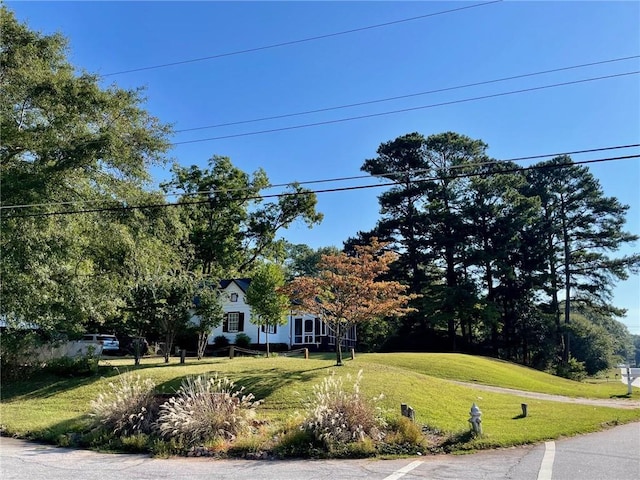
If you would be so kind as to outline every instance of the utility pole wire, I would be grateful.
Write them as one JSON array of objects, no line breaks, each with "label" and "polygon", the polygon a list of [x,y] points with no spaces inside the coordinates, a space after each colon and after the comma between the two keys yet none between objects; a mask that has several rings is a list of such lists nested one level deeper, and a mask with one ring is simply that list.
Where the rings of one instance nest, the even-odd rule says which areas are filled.
[{"label": "utility pole wire", "polygon": [[[592,153],[611,150],[640,147],[640,144],[630,144],[626,145],[621,145],[563,152],[529,156],[525,156],[508,159],[498,160],[468,164],[464,166],[452,166],[451,169],[473,167],[481,167],[510,162],[539,159],[543,158],[574,155],[588,153]],[[265,189],[290,186],[293,183],[300,185],[306,185],[363,179],[372,177],[368,174],[362,175],[315,180],[295,182],[268,185]],[[187,192],[164,192],[168,196],[193,196],[212,193],[209,191],[200,191],[191,193]],[[416,169],[405,172],[391,172],[385,173],[385,176],[415,175],[424,172],[424,169]],[[225,190],[228,191],[237,191],[238,189]]]},{"label": "utility pole wire", "polygon": [[461,7],[388,22],[337,32],[273,44],[241,50],[202,57],[150,66],[136,68],[103,74],[102,77],[106,77],[136,72],[163,68],[167,67],[199,62],[260,51],[313,41],[338,36],[350,34],[359,32],[408,22],[465,10],[489,5],[502,2],[502,0],[493,0],[488,2]]},{"label": "utility pole wire", "polygon": [[[506,159],[473,163],[462,166],[452,166],[450,169],[474,167],[482,167],[509,162],[514,162],[562,156],[567,156],[581,154],[640,147],[640,143],[634,144],[620,145],[586,149],[535,155],[517,157]],[[269,184],[261,190],[276,188],[287,187],[293,185],[304,185],[326,183],[355,180],[367,178],[371,178],[372,174],[349,176],[333,178],[304,181],[298,181],[276,184]],[[0,210],[5,209],[13,209],[70,205],[96,203],[104,202],[104,200],[77,200],[79,201],[59,202],[53,202],[34,204],[21,204],[0,206]],[[208,195],[224,192],[219,190],[205,190],[207,191],[187,192],[163,192],[167,196],[181,196],[185,197],[201,195]],[[425,172],[424,168],[403,172],[387,172],[384,176],[400,176],[413,175]],[[225,189],[224,193],[232,192],[247,191],[247,188],[240,188],[236,189]]]},{"label": "utility pole wire", "polygon": [[640,55],[629,56],[576,65],[569,66],[534,72],[460,85],[413,93],[354,103],[284,114],[230,122],[174,130],[174,133],[178,133],[231,126],[299,116],[350,108],[378,103],[380,103],[426,95],[490,84],[553,73],[617,62],[640,58]]},{"label": "utility pole wire", "polygon": [[[266,117],[259,119],[227,123],[205,127],[197,127],[190,129],[172,131],[174,133],[254,122],[271,119],[282,118],[344,108],[372,103],[377,103],[398,98],[409,97],[465,88],[478,85],[494,83],[506,80],[539,75],[547,73],[627,60],[636,58],[640,58],[640,54],[635,56],[623,57],[584,64],[559,68],[551,70],[537,72],[481,82],[473,83],[466,85],[447,87],[437,90],[378,100],[309,111],[278,116]],[[180,142],[167,143],[169,145],[175,145],[208,141],[282,131],[354,120],[363,118],[387,115],[413,110],[431,108],[450,104],[461,103],[524,92],[530,90],[538,90],[575,83],[581,83],[613,77],[620,75],[613,75],[608,77],[599,77],[580,80],[573,82],[536,87],[529,89],[510,92],[505,92],[487,96],[460,100],[393,111],[361,116],[300,125],[246,133]],[[90,145],[102,142],[104,140],[97,139],[78,143],[77,146]],[[621,75],[629,75],[639,72],[630,72]]]},{"label": "utility pole wire", "polygon": [[[551,165],[535,165],[527,167],[519,167],[492,172],[479,172],[465,173],[443,176],[437,176],[421,179],[411,180],[412,183],[422,183],[437,180],[445,180],[521,172],[540,169],[553,169],[571,166],[640,158],[640,154],[588,160]],[[209,204],[210,199],[194,201],[130,206],[120,206],[96,208],[92,209],[46,212],[30,214],[5,216],[5,219],[54,216],[89,213],[95,213],[111,211],[127,211],[156,208]],[[383,183],[325,189],[302,192],[287,192],[265,195],[252,195],[233,200],[240,202],[305,195],[360,190],[398,185],[406,183],[406,181],[396,181]]]},{"label": "utility pole wire", "polygon": [[198,139],[185,141],[171,142],[172,146],[199,143],[218,140],[250,136],[319,126],[377,117],[450,105],[465,103],[499,97],[541,90],[602,80],[616,78],[638,74],[640,71],[631,71],[622,73],[552,84],[547,85],[480,96],[467,98],[432,104],[389,111],[331,120],[317,122],[263,130]]}]

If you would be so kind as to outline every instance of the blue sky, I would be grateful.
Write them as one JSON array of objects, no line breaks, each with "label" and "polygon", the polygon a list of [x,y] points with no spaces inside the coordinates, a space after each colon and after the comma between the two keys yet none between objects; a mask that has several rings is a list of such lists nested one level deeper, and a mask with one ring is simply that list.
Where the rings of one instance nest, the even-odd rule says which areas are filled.
[{"label": "blue sky", "polygon": [[[103,75],[104,86],[113,83],[125,88],[146,87],[147,110],[179,130],[338,106],[618,58],[640,55],[640,2],[516,2],[506,1],[291,45],[165,67],[112,75],[116,72],[200,58],[334,33],[475,5],[479,2],[5,2],[21,21],[44,33],[61,32],[70,40],[69,58],[77,67]],[[213,154],[229,156],[245,172],[263,167],[274,184],[360,175],[363,161],[374,156],[379,144],[415,130],[426,135],[452,130],[487,142],[490,156],[500,159],[640,143],[640,75],[620,77],[319,126],[176,145],[170,153],[171,160],[184,165],[204,165]],[[171,140],[181,142],[254,132],[386,112],[640,70],[639,58],[618,62],[345,109],[246,124],[176,133]],[[382,189],[366,189],[349,192],[320,194],[318,208],[326,215],[323,224],[310,230],[300,223],[283,234],[289,241],[316,246],[337,245],[360,230],[370,230],[378,218],[377,196]],[[629,205],[627,231],[640,234],[640,162],[636,159],[595,164],[590,167],[606,193]],[[640,277],[636,275],[616,286],[614,303],[630,311],[625,321],[632,333],[640,334]],[[573,156],[574,161],[640,153],[635,149]],[[369,179],[315,185],[324,188],[377,183]],[[157,181],[166,179],[169,166],[152,170]],[[638,244],[625,249],[626,254],[640,249]]]}]

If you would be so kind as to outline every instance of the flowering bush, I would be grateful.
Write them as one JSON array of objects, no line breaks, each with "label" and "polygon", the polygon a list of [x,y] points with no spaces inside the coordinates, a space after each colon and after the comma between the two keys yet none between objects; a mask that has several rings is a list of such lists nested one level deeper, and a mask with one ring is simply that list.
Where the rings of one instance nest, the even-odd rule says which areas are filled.
[{"label": "flowering bush", "polygon": [[247,431],[259,402],[255,401],[252,394],[244,394],[244,387],[237,389],[232,381],[225,377],[221,378],[217,376],[211,377],[186,377],[175,397],[171,398],[161,406],[157,422],[158,431],[164,438],[177,440],[188,445],[218,438],[234,440],[238,434]]},{"label": "flowering bush", "polygon": [[[316,439],[321,440],[329,447],[350,442],[362,441],[368,438],[375,441],[380,440],[383,436],[381,429],[385,424],[373,402],[365,400],[360,393],[360,384],[362,377],[362,371],[360,371],[355,379],[352,392],[347,392],[343,387],[343,379],[335,376],[335,373],[327,377],[318,385],[314,386],[312,398],[308,401],[306,418],[302,428],[313,433]],[[347,375],[347,380],[351,381],[351,377]]]},{"label": "flowering bush", "polygon": [[141,379],[139,375],[135,376],[129,372],[119,376],[117,382],[110,382],[107,389],[98,395],[97,399],[90,403],[91,410],[90,415],[97,424],[116,434],[127,435],[151,432],[154,419],[154,413],[153,408],[155,383],[149,379]]}]

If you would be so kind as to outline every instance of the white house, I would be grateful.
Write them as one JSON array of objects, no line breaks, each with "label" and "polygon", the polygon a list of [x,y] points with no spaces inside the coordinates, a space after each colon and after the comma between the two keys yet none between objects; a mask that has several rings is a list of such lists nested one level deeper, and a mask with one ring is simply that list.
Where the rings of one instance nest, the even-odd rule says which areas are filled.
[{"label": "white house", "polygon": [[[233,344],[237,335],[242,333],[248,336],[253,344],[266,344],[266,338],[265,327],[256,325],[251,322],[251,306],[247,304],[245,295],[250,283],[250,279],[245,278],[220,281],[220,285],[223,295],[223,310],[225,314],[224,320],[222,325],[213,329],[209,336],[208,343],[213,345],[215,337],[224,336]],[[323,350],[333,350],[335,346],[335,336],[329,327],[318,317],[312,315],[300,313],[292,310],[285,325],[269,326],[268,339],[270,344],[277,343],[287,344],[291,348],[311,347]],[[349,330],[343,343],[344,346],[354,346],[357,340],[355,327]]]}]

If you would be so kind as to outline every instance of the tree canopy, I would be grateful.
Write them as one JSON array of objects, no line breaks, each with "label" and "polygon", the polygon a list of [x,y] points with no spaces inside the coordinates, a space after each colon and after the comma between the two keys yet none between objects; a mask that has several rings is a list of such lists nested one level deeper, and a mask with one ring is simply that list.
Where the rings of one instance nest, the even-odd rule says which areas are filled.
[{"label": "tree canopy", "polygon": [[415,295],[405,293],[407,287],[398,282],[381,280],[380,277],[387,273],[390,265],[397,257],[394,253],[385,249],[385,244],[374,239],[369,246],[355,246],[355,253],[352,257],[344,253],[323,255],[319,264],[319,275],[312,277],[296,277],[283,289],[299,311],[318,315],[329,327],[335,337],[337,365],[342,365],[341,344],[349,328],[389,316],[401,316],[412,310],[406,305]]},{"label": "tree canopy", "polygon": [[260,326],[264,330],[266,342],[266,348],[267,356],[269,356],[269,338],[270,328],[275,331],[276,327],[287,323],[287,313],[290,309],[290,303],[288,298],[281,290],[285,283],[285,279],[283,270],[279,265],[272,263],[264,263],[256,269],[246,293],[246,301],[251,307],[252,323]]},{"label": "tree canopy", "polygon": [[425,136],[414,132],[381,144],[376,158],[364,160],[362,169],[378,177],[395,180],[396,184],[380,195],[381,217],[375,228],[348,240],[345,245],[349,250],[375,236],[388,240],[399,256],[392,266],[387,278],[405,282],[411,292],[423,295],[410,304],[418,311],[404,317],[386,341],[386,348],[445,349],[487,353],[542,368],[568,363],[573,354],[570,344],[571,336],[581,339],[574,352],[580,362],[589,362],[590,369],[596,364],[587,358],[587,352],[598,351],[585,344],[590,337],[580,332],[596,331],[610,337],[599,346],[625,343],[623,329],[586,328],[583,322],[574,328],[569,327],[571,315],[586,309],[608,318],[624,313],[610,303],[613,285],[638,269],[640,255],[619,255],[618,250],[638,237],[623,230],[628,207],[604,194],[597,180],[586,167],[574,164],[569,157],[563,156],[535,164],[525,170],[513,163],[493,160],[486,155],[486,143],[452,132]]},{"label": "tree canopy", "polygon": [[185,204],[181,211],[183,222],[190,228],[189,249],[193,253],[190,269],[200,268],[204,274],[223,274],[229,276],[248,273],[259,258],[274,258],[280,256],[284,242],[277,239],[277,233],[297,220],[301,220],[311,227],[321,221],[323,216],[315,210],[317,199],[314,193],[294,183],[290,185],[288,191],[275,202],[263,202],[259,193],[270,184],[266,174],[261,168],[250,175],[235,167],[228,157],[214,156],[209,160],[209,168],[203,169],[197,166],[185,167],[174,165],[172,179],[162,186],[167,191],[177,190],[182,193],[180,202]]},{"label": "tree canopy", "polygon": [[[0,203],[1,293],[0,314],[10,327],[27,323],[40,329],[73,336],[89,329],[107,329],[129,335],[151,334],[165,341],[167,354],[175,335],[186,328],[186,319],[194,310],[204,319],[200,329],[219,323],[219,301],[200,288],[241,273],[249,274],[262,260],[282,256],[285,242],[277,237],[280,231],[300,219],[310,227],[320,222],[323,216],[316,211],[316,195],[294,183],[274,201],[264,202],[259,193],[270,184],[263,169],[250,174],[234,166],[228,157],[213,155],[207,167],[174,165],[172,179],[156,191],[148,169],[153,165],[164,165],[171,129],[144,109],[143,90],[126,90],[114,85],[103,87],[98,76],[79,70],[68,61],[66,40],[61,34],[43,35],[18,22],[6,7],[1,7],[0,85],[4,94],[0,98]],[[179,206],[167,206],[167,190],[179,190]],[[200,331],[200,344],[209,336]],[[194,296],[203,300],[196,306]]]},{"label": "tree canopy", "polygon": [[0,201],[2,206],[0,231],[2,298],[0,312],[10,325],[23,321],[51,330],[78,331],[88,323],[100,324],[115,316],[124,305],[124,294],[135,270],[148,261],[161,258],[172,260],[171,246],[182,234],[171,212],[119,210],[125,205],[158,202],[158,194],[145,190],[150,165],[162,162],[167,149],[169,128],[144,110],[142,92],[111,87],[101,88],[97,76],[77,71],[67,60],[66,40],[59,34],[43,35],[18,22],[5,6],[0,11],[1,46],[0,51],[0,129],[3,135],[0,150]]}]

